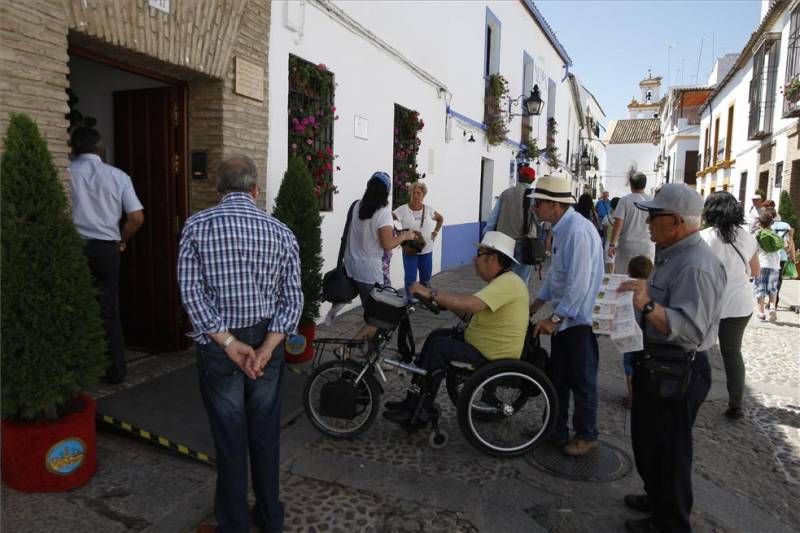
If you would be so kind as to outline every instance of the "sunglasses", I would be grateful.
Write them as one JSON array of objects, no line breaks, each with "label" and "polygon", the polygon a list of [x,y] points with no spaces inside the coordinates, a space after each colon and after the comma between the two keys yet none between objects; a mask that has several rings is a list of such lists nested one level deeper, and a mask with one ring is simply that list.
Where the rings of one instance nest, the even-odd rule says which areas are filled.
[{"label": "sunglasses", "polygon": [[480,250],[476,253],[476,257],[479,257],[489,255],[495,255],[495,252],[486,250]]}]

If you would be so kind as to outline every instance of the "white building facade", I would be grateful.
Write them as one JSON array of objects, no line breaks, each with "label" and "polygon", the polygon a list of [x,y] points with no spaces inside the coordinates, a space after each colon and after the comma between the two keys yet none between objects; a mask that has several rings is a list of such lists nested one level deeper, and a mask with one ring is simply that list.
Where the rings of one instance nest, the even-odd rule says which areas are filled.
[{"label": "white building facade", "polygon": [[661,127],[661,134],[658,158],[655,162],[656,174],[656,186],[671,182],[676,183],[684,183],[692,188],[696,186],[696,174],[699,168],[700,108],[705,104],[711,91],[708,87],[671,87],[660,111]]},{"label": "white building facade", "polygon": [[[332,101],[336,116],[329,145],[336,156],[333,182],[338,191],[323,211],[323,254],[326,270],[335,263],[348,206],[363,194],[367,180],[377,169],[392,173],[395,156],[394,138],[396,106],[417,112],[424,125],[418,134],[417,168],[429,190],[425,201],[442,214],[446,222],[434,250],[434,272],[471,261],[482,223],[488,218],[494,198],[516,180],[517,157],[527,147],[521,144],[524,124],[542,152],[529,160],[540,175],[549,171],[543,152],[547,142],[547,120],[552,117],[559,125],[554,141],[560,156],[557,167],[566,168],[567,153],[577,149],[579,130],[566,81],[571,60],[531,0],[514,2],[482,1],[453,4],[445,2],[339,2],[312,0],[272,2],[269,56],[269,101],[268,207],[273,202],[288,161],[290,149],[289,133],[290,83],[287,77],[290,55],[312,65],[323,64],[336,82]],[[495,145],[488,144],[484,114],[487,80],[491,74],[501,74],[508,82],[508,97],[522,97],[515,106],[501,100],[508,130],[505,141]],[[540,116],[506,116],[520,113],[522,102],[536,84],[544,101]],[[396,252],[391,269],[393,286],[402,285],[402,264]]]},{"label": "white building facade", "polygon": [[762,8],[762,20],[726,76],[719,81],[702,111],[700,145],[701,161],[696,188],[705,196],[714,191],[727,190],[743,202],[759,190],[778,204],[781,192],[789,191],[796,213],[800,206],[800,151],[798,147],[798,124],[800,91],[800,3],[796,0],[775,0]]}]

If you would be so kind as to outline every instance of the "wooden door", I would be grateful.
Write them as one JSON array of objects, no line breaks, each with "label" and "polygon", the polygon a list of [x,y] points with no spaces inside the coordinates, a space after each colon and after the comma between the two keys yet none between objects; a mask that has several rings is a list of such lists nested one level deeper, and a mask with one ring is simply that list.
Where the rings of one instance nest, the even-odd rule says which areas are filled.
[{"label": "wooden door", "polygon": [[127,250],[122,256],[120,282],[120,308],[126,343],[129,347],[151,351],[175,350],[185,346],[185,321],[180,302],[177,280],[176,267],[180,226],[187,213],[185,167],[185,90],[177,87],[158,88],[115,92],[113,97],[115,165],[130,175],[137,194],[144,207],[145,223],[128,244]]}]

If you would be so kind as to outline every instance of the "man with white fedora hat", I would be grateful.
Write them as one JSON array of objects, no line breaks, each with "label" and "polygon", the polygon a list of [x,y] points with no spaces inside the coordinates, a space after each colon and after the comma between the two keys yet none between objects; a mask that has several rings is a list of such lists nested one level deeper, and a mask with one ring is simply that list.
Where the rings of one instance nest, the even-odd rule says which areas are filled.
[{"label": "man with white fedora hat", "polygon": [[[453,360],[482,364],[488,360],[521,358],[528,324],[528,309],[529,295],[527,287],[520,277],[512,272],[512,268],[517,262],[514,257],[515,239],[497,231],[490,231],[485,234],[481,243],[477,244],[477,252],[473,261],[477,275],[489,284],[474,294],[457,293],[426,287],[417,282],[410,286],[411,294],[419,294],[458,314],[471,314],[472,318],[463,333],[453,329],[437,329],[428,336],[416,361],[417,365],[427,371],[425,378],[416,378],[414,383],[421,390],[410,390],[404,400],[386,403],[387,411],[383,414],[389,420],[402,424],[425,424],[434,408],[434,402],[447,365]],[[420,400],[424,402],[423,409],[416,409]]]},{"label": "man with white fedora hat", "polygon": [[[533,315],[547,302],[551,303],[553,312],[548,318],[537,321],[534,333],[552,335],[551,352],[547,367],[547,372],[557,391],[561,408],[551,439],[557,445],[562,445],[565,455],[581,456],[596,448],[598,434],[596,425],[597,395],[598,344],[591,326],[591,312],[604,272],[603,248],[597,230],[590,222],[571,207],[573,200],[570,181],[554,176],[544,176],[539,179],[531,196],[538,219],[552,224],[553,242],[552,264],[537,297],[529,309]],[[570,392],[574,400],[572,423],[574,438],[570,440],[567,424]]]}]

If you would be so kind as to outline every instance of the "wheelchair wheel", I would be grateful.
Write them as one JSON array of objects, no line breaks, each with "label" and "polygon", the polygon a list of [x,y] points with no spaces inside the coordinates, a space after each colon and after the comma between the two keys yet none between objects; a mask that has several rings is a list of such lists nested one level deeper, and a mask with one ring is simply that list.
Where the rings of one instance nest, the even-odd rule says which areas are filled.
[{"label": "wheelchair wheel", "polygon": [[[378,412],[380,404],[380,387],[368,369],[358,384],[354,383],[365,367],[351,360],[334,360],[319,365],[307,378],[303,393],[303,401],[305,413],[316,428],[327,435],[339,438],[350,438],[366,430],[373,422]],[[345,392],[341,400],[344,405],[338,406],[323,405],[323,399],[330,403],[331,396],[326,394],[326,385],[332,385]]]},{"label": "wheelchair wheel", "polygon": [[490,363],[477,370],[464,384],[458,399],[457,414],[460,428],[465,437],[474,447],[483,452],[497,457],[510,457],[520,455],[530,450],[548,437],[554,427],[558,412],[556,391],[544,373],[530,364],[516,360],[503,360]]}]

